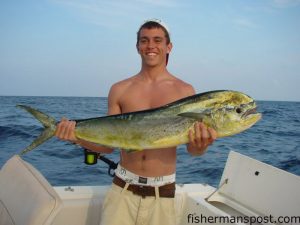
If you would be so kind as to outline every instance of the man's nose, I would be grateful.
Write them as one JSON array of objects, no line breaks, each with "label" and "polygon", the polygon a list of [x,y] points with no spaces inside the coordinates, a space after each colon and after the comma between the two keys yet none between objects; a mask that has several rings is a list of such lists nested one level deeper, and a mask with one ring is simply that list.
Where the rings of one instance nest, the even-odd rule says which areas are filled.
[{"label": "man's nose", "polygon": [[155,42],[152,40],[151,39],[148,43],[148,46],[146,46],[150,49],[154,48],[155,46]]}]

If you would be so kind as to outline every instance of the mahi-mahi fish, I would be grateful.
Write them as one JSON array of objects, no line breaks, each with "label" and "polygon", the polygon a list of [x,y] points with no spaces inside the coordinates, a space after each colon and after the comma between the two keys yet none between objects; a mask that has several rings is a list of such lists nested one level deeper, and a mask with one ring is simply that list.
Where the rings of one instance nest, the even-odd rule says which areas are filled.
[{"label": "mahi-mahi fish", "polygon": [[[75,133],[76,138],[111,148],[116,148],[130,151],[135,151],[171,147],[181,145],[189,142],[188,132],[192,129],[196,121],[200,121],[216,130],[218,138],[229,136],[239,133],[249,128],[253,125],[261,118],[261,114],[256,112],[256,101],[242,92],[223,90],[217,90],[198,94],[187,97],[157,108],[146,110],[107,116],[78,120],[73,120],[76,122]],[[30,151],[49,139],[54,136],[57,123],[55,119],[33,108],[23,105],[17,105],[32,114],[38,120],[42,123],[45,129],[30,145],[20,153],[23,154]]]}]

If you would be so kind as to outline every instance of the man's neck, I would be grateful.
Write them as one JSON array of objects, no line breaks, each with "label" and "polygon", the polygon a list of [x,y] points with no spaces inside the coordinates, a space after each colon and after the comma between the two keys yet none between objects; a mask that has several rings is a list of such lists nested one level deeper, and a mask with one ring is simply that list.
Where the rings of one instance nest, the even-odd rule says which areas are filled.
[{"label": "man's neck", "polygon": [[170,75],[170,74],[166,68],[165,66],[153,67],[146,66],[142,66],[142,68],[139,74],[144,80],[154,82],[152,81],[157,81]]}]

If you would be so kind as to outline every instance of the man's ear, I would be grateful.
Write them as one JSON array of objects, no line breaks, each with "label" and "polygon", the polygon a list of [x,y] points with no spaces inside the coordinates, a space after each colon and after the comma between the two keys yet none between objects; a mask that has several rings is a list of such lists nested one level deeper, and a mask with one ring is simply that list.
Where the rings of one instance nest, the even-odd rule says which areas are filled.
[{"label": "man's ear", "polygon": [[167,53],[169,54],[171,51],[173,46],[171,42],[170,42],[167,47]]},{"label": "man's ear", "polygon": [[140,54],[139,48],[137,43],[136,45],[136,48],[138,53]]}]

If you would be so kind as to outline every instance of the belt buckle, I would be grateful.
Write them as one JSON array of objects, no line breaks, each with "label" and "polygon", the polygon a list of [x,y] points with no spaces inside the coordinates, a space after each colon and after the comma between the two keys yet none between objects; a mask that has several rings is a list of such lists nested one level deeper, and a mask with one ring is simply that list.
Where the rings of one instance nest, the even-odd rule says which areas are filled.
[{"label": "belt buckle", "polygon": [[143,198],[147,197],[147,193],[145,193],[145,186],[141,185],[135,185],[135,188],[132,190],[133,194],[140,196]]},{"label": "belt buckle", "polygon": [[140,195],[143,199],[146,198],[146,194],[144,192],[144,187],[146,186],[140,185],[138,186],[139,188]]}]

